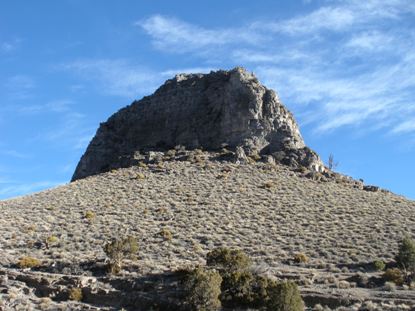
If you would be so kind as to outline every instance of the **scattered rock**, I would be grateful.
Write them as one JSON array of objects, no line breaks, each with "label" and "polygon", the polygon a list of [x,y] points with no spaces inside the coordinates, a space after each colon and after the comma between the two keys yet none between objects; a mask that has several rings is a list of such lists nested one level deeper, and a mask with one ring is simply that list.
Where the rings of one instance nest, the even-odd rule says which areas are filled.
[{"label": "scattered rock", "polygon": [[363,188],[364,191],[374,192],[378,192],[380,189],[379,187],[370,185],[364,185]]}]

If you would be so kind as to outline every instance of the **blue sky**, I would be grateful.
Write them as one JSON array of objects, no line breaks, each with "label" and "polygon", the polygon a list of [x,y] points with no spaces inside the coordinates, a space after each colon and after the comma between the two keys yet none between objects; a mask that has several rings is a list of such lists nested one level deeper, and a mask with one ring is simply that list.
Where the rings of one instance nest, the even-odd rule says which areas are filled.
[{"label": "blue sky", "polygon": [[300,125],[305,141],[326,160],[331,152],[339,163],[338,171],[415,199],[415,0],[277,1],[178,1],[116,1],[54,0],[32,1],[0,1],[0,199],[26,194],[68,182],[78,161],[99,125],[117,110],[150,93],[165,80],[180,72],[205,72],[242,66],[255,73],[265,85],[276,90],[283,102],[294,114]]}]

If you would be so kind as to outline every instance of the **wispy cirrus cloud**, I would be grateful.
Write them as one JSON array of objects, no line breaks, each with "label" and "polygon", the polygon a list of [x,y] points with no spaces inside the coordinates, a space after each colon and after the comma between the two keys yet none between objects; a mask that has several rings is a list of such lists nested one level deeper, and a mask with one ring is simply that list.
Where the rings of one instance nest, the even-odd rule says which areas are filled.
[{"label": "wispy cirrus cloud", "polygon": [[40,182],[26,183],[14,183],[4,186],[0,186],[0,200],[3,199],[15,197],[22,195],[26,195],[46,189],[58,186],[66,183],[62,181],[38,181]]},{"label": "wispy cirrus cloud", "polygon": [[46,142],[49,144],[63,144],[66,148],[69,147],[72,149],[77,150],[85,149],[95,133],[95,124],[90,124],[84,114],[71,110],[63,112],[59,117],[59,121],[57,124],[45,129],[46,130],[41,131],[35,139]]},{"label": "wispy cirrus cloud", "polygon": [[393,35],[387,33],[383,33],[379,31],[366,31],[368,32],[363,32],[352,35],[350,39],[345,43],[345,47],[356,51],[360,53],[368,51],[379,51],[391,48],[393,48],[393,43],[396,42]]},{"label": "wispy cirrus cloud", "polygon": [[56,100],[50,101],[44,104],[31,104],[23,103],[19,105],[14,105],[6,108],[7,110],[11,110],[16,113],[24,114],[28,114],[51,113],[64,113],[70,111],[70,106],[74,104],[73,100],[64,99]]},{"label": "wispy cirrus cloud", "polygon": [[125,60],[119,59],[83,59],[61,65],[60,68],[74,73],[78,75],[85,80],[92,82],[105,93],[112,95],[134,98],[139,94],[144,94],[154,90],[160,78],[152,72],[140,66],[135,65]]},{"label": "wispy cirrus cloud", "polygon": [[313,33],[324,30],[339,31],[346,29],[354,24],[357,18],[355,13],[350,9],[346,7],[323,7],[306,15],[297,17],[279,22],[270,22],[266,23],[258,22],[254,23],[253,27],[259,30],[265,30],[280,33],[284,33],[292,35],[305,34]]},{"label": "wispy cirrus cloud", "polygon": [[185,73],[208,73],[211,71],[217,70],[216,68],[212,67],[191,67],[187,68],[183,68],[171,69],[165,70],[160,73],[161,76],[166,78],[170,78],[176,75],[176,74]]},{"label": "wispy cirrus cloud", "polygon": [[411,119],[404,122],[395,126],[392,131],[394,133],[400,133],[415,132],[415,118],[413,119]]},{"label": "wispy cirrus cloud", "polygon": [[334,130],[346,126],[363,127],[373,129],[385,128],[391,133],[399,134],[415,132],[415,127],[411,126],[415,113],[415,77],[415,48],[412,43],[415,39],[415,2],[408,0],[394,0],[390,1],[370,0],[365,1],[350,0],[346,1],[331,1],[318,8],[290,18],[274,20],[259,20],[239,27],[222,29],[211,29],[176,19],[157,15],[135,24],[140,27],[148,34],[156,47],[168,53],[185,53],[202,57],[208,65],[211,59],[221,59],[221,63],[247,66],[256,73],[263,82],[279,91],[281,96],[296,112],[302,124],[309,124],[320,133]]},{"label": "wispy cirrus cloud", "polygon": [[259,33],[246,28],[236,29],[208,29],[187,23],[175,18],[159,15],[155,15],[146,19],[136,22],[135,25],[141,28],[152,37],[154,46],[160,49],[173,51],[177,53],[184,53],[197,50],[203,54],[209,50],[232,44],[254,44],[262,41],[263,36]]}]

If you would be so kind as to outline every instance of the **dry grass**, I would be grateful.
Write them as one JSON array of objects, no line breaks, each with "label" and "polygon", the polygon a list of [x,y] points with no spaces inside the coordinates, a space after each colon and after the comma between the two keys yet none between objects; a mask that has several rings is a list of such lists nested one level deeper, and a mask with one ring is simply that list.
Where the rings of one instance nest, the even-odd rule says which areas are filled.
[{"label": "dry grass", "polygon": [[[106,257],[101,247],[105,242],[120,234],[136,237],[140,245],[139,273],[160,272],[184,266],[203,264],[206,253],[214,247],[223,246],[242,249],[253,259],[255,264],[266,264],[270,272],[279,270],[283,262],[292,260],[298,254],[307,254],[308,260],[307,267],[324,267],[330,264],[352,265],[381,259],[387,261],[393,259],[398,248],[398,242],[405,233],[413,233],[415,226],[415,202],[393,194],[381,192],[368,192],[331,181],[320,182],[300,177],[285,167],[277,165],[272,167],[262,163],[240,165],[208,161],[204,167],[188,162],[165,161],[162,165],[163,170],[153,165],[144,165],[123,169],[92,177],[50,190],[24,197],[0,202],[1,215],[0,220],[1,251],[0,264],[4,266],[16,263],[22,256],[30,256],[45,262],[54,262],[58,253],[30,246],[50,235],[51,230],[59,239],[59,255],[62,262],[84,261]],[[94,216],[92,221],[84,221],[88,214]],[[168,229],[171,235],[161,230]]]}]

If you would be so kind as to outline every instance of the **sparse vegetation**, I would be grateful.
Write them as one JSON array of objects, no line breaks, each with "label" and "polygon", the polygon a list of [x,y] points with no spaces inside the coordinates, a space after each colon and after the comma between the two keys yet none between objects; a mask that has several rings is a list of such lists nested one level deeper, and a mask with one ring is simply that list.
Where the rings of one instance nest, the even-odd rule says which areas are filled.
[{"label": "sparse vegetation", "polygon": [[328,167],[330,170],[334,170],[338,167],[339,163],[340,162],[335,161],[334,158],[333,154],[330,154],[329,156],[328,163]]},{"label": "sparse vegetation", "polygon": [[308,256],[307,256],[303,253],[299,253],[295,254],[294,258],[294,262],[299,263],[307,263],[309,260]]},{"label": "sparse vegetation", "polygon": [[46,243],[48,246],[51,245],[55,244],[59,242],[59,238],[56,236],[52,235],[48,237],[47,236]]},{"label": "sparse vegetation", "polygon": [[373,263],[373,268],[374,266],[375,270],[379,271],[383,271],[385,269],[386,265],[384,262],[385,261],[379,260],[375,260]]},{"label": "sparse vegetation", "polygon": [[242,251],[240,250],[224,248],[216,248],[207,254],[206,262],[208,266],[214,267],[220,270],[228,272],[239,271],[244,271],[250,268],[251,262],[250,258]]},{"label": "sparse vegetation", "polygon": [[280,311],[304,311],[304,304],[301,297],[298,287],[294,282],[281,282],[269,286],[268,291],[268,300],[266,304],[266,310],[273,311],[277,310]]},{"label": "sparse vegetation", "polygon": [[[123,260],[123,270],[128,267],[128,275],[165,270],[185,264],[193,265],[201,262],[203,256],[220,241],[223,245],[242,246],[246,252],[255,256],[255,266],[244,265],[226,276],[222,268],[217,268],[223,279],[219,297],[223,306],[236,309],[261,309],[268,300],[270,284],[280,282],[266,277],[258,277],[255,273],[276,275],[282,278],[294,279],[308,290],[318,287],[323,294],[335,291],[342,295],[349,292],[353,300],[362,290],[371,295],[375,291],[384,298],[387,294],[396,301],[405,297],[413,297],[413,292],[408,289],[402,264],[395,263],[401,270],[394,279],[397,284],[380,278],[385,272],[382,266],[395,267],[394,256],[404,254],[394,242],[398,233],[414,226],[413,212],[414,203],[391,194],[385,195],[380,192],[374,195],[331,182],[323,185],[304,179],[297,173],[278,166],[275,171],[261,170],[266,164],[260,163],[254,167],[245,164],[237,165],[206,160],[212,169],[202,170],[187,162],[164,162],[170,173],[156,172],[152,164],[150,170],[134,167],[117,170],[117,176],[108,174],[96,177],[101,184],[95,183],[84,189],[79,187],[83,182],[70,185],[76,193],[61,204],[56,200],[56,192],[41,194],[40,198],[49,200],[56,209],[51,212],[44,208],[47,204],[15,201],[1,206],[10,215],[15,215],[16,222],[10,222],[6,216],[1,224],[4,244],[5,262],[17,263],[22,256],[30,255],[42,262],[39,271],[85,271],[89,269],[98,276],[102,270],[103,262],[86,264],[91,260],[105,256],[104,252],[97,253],[96,245],[101,246],[116,230],[126,230],[147,243],[145,249],[139,248],[140,263]],[[297,252],[302,252],[313,261],[302,268],[282,265],[276,274],[276,268],[282,262],[294,262]],[[165,242],[159,232],[166,227],[173,236],[172,242]],[[97,214],[93,225],[89,225],[85,215],[89,209]],[[58,247],[45,248],[46,240],[54,241],[53,235],[59,238]],[[276,182],[276,189],[266,190],[260,187],[268,180]],[[81,286],[79,282],[71,282],[62,293],[67,297],[70,286]],[[230,174],[227,182],[215,178],[219,173]],[[139,171],[147,176],[144,182],[134,179]],[[170,286],[170,279],[162,277],[165,287]],[[388,288],[396,291],[391,295],[381,291]],[[360,289],[338,290],[349,285]],[[347,224],[339,232],[339,225],[347,220]],[[70,213],[63,213],[66,206],[71,206]],[[119,176],[123,183],[114,183]],[[93,196],[95,190],[99,191],[99,196]],[[75,257],[81,264],[72,262]],[[204,267],[211,269],[222,265]],[[105,262],[110,266],[109,256]],[[333,275],[333,280],[325,281]],[[15,270],[21,274],[27,272]]]},{"label": "sparse vegetation", "polygon": [[397,268],[391,268],[389,269],[388,269],[384,272],[383,277],[386,282],[392,282],[396,284],[397,285],[402,285],[404,282],[404,276],[401,270]]},{"label": "sparse vegetation", "polygon": [[81,288],[71,288],[69,291],[69,299],[75,301],[82,301],[83,297],[82,290]]},{"label": "sparse vegetation", "polygon": [[395,291],[396,289],[396,284],[393,282],[385,282],[385,283],[383,287],[384,290],[387,291]]},{"label": "sparse vegetation", "polygon": [[263,188],[267,189],[271,189],[275,187],[275,183],[273,181],[269,180],[270,181],[266,181],[263,185]]},{"label": "sparse vegetation", "polygon": [[91,221],[95,218],[96,214],[92,211],[86,211],[84,216],[85,218],[86,219],[90,221]]},{"label": "sparse vegetation", "polygon": [[266,277],[255,275],[250,271],[251,260],[243,251],[224,248],[219,248],[213,250],[207,254],[207,265],[218,269],[223,280],[221,288],[221,299],[223,306],[231,308],[241,307],[256,308],[262,308],[266,307],[266,310],[303,310],[303,303],[296,284],[291,282],[281,284]]},{"label": "sparse vegetation", "polygon": [[221,303],[219,299],[219,296],[221,292],[221,285],[222,279],[219,273],[213,270],[208,270],[201,268],[197,268],[192,271],[187,272],[182,282],[182,286],[185,293],[184,301],[183,303],[186,310],[193,311],[212,311],[219,310]]},{"label": "sparse vegetation", "polygon": [[108,265],[108,269],[110,273],[114,274],[118,274],[122,269],[124,259],[129,258],[134,258],[138,251],[138,245],[137,240],[133,237],[129,236],[122,239],[114,239],[110,242],[106,243],[103,248],[109,260]]},{"label": "sparse vegetation", "polygon": [[254,295],[252,289],[252,284],[254,280],[254,277],[251,272],[245,271],[236,271],[228,273],[221,273],[223,280],[221,290],[221,300],[225,306],[229,307],[246,306],[250,306],[254,300]]},{"label": "sparse vegetation", "polygon": [[146,178],[144,174],[142,173],[137,173],[136,178],[136,179],[143,180]]},{"label": "sparse vegetation", "polygon": [[415,241],[408,237],[404,237],[400,244],[398,254],[395,259],[398,265],[402,270],[405,278],[405,281],[409,284],[415,277]]},{"label": "sparse vegetation", "polygon": [[173,237],[173,235],[171,231],[167,228],[164,228],[160,230],[160,233],[159,233],[162,238],[166,241],[171,241]]},{"label": "sparse vegetation", "polygon": [[33,268],[38,267],[42,264],[41,263],[38,259],[32,257],[26,256],[21,258],[20,258],[17,264],[19,268],[23,269],[28,268]]}]

